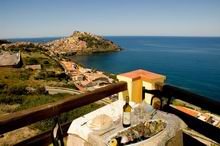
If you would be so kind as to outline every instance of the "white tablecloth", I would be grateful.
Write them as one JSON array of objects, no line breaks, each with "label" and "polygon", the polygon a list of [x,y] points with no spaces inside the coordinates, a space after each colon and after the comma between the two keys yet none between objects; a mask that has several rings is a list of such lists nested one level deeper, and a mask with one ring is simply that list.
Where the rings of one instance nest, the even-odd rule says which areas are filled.
[{"label": "white tablecloth", "polygon": [[[124,102],[120,100],[114,102],[94,111],[76,119],[72,122],[70,127],[68,130],[68,134],[71,135],[75,135],[83,139],[89,143],[93,146],[104,146],[111,136],[119,131],[123,130],[122,124],[121,121],[116,121],[121,114],[122,112],[122,108],[124,104]],[[151,146],[165,146],[167,141],[176,136],[177,132],[186,127],[186,124],[179,118],[175,115],[166,113],[161,111],[157,111],[157,114],[153,117],[156,118],[160,118],[166,121],[167,122],[167,126],[166,127],[163,131],[139,144],[135,144],[135,145],[146,146],[144,145]],[[114,124],[112,127],[107,130],[115,128],[115,129],[109,132],[105,133],[106,131],[94,131],[89,128],[86,124],[82,125],[84,123],[92,119],[96,116],[101,114],[105,114],[111,116],[115,122],[119,124]],[[77,140],[71,140],[71,136],[69,136],[67,142],[68,145],[74,145],[73,142],[77,142]],[[104,132],[105,134],[101,136],[99,134],[103,134]],[[135,117],[134,120],[132,123],[135,123]],[[74,143],[78,146],[80,144]]]}]

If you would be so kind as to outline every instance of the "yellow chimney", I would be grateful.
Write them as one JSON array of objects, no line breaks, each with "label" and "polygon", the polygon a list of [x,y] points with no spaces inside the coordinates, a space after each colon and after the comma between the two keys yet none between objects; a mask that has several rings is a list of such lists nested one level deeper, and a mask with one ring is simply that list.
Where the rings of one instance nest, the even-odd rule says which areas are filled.
[{"label": "yellow chimney", "polygon": [[[166,78],[165,76],[151,72],[140,69],[138,70],[137,70],[121,74],[117,75],[118,80],[127,82],[128,90],[123,92],[120,92],[119,95],[119,99],[123,99],[125,96],[129,96],[130,97],[130,101],[137,102],[141,102],[142,100],[142,87],[146,87],[145,88],[150,90],[155,89],[155,84],[157,83],[161,83],[163,84]],[[146,94],[145,97],[146,102],[150,104],[150,103],[152,96],[151,94]]]}]

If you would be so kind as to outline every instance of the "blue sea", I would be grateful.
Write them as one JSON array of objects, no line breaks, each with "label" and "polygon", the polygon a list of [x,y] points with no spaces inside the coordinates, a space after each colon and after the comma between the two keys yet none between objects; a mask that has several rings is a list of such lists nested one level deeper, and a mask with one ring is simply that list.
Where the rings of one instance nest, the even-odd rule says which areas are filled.
[{"label": "blue sea", "polygon": [[[178,86],[199,94],[215,99],[220,101],[220,37],[161,37],[157,36],[153,37],[147,36],[107,36],[104,38],[111,40],[116,43],[124,49],[119,52],[105,53],[95,54],[83,56],[73,56],[72,58],[88,67],[117,74],[134,70],[139,69],[143,69],[157,73],[164,74],[167,78],[166,83]],[[58,38],[37,38],[35,39],[22,39],[25,40],[37,42],[44,42]]]}]

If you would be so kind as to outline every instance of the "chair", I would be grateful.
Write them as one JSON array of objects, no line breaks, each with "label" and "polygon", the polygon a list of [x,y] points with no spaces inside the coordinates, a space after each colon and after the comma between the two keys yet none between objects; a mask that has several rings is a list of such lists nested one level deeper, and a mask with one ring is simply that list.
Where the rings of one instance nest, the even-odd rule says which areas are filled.
[{"label": "chair", "polygon": [[143,87],[142,92],[142,99],[145,99],[145,93],[148,93],[153,95],[153,97],[151,99],[151,105],[156,109],[162,109],[162,100],[161,91],[159,90],[149,90],[144,88],[146,87]]},{"label": "chair", "polygon": [[52,135],[52,141],[54,146],[64,146],[63,135],[63,134],[60,124],[58,117],[57,117],[53,120],[55,120],[55,125],[52,130],[51,137]]}]

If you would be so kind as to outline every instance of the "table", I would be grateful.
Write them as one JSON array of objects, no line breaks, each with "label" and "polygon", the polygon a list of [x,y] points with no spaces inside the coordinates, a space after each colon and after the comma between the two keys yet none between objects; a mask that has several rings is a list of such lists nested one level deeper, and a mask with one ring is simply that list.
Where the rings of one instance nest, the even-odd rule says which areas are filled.
[{"label": "table", "polygon": [[[117,101],[100,108],[94,111],[76,119],[72,121],[71,125],[68,130],[67,146],[105,146],[108,140],[111,135],[116,133],[119,131],[123,130],[122,123],[121,125],[120,118],[118,121],[118,117],[122,114],[122,108],[124,104],[124,101],[118,100]],[[145,143],[139,144],[135,144],[138,146],[144,146],[148,145],[153,146],[175,146],[179,146],[183,145],[182,138],[182,129],[186,128],[187,126],[180,118],[175,115],[161,111],[157,111],[157,114],[153,117],[156,118],[160,118],[166,121],[167,125],[165,129],[161,132],[151,138],[148,139],[143,142]],[[119,124],[114,124],[114,127],[111,127],[109,132],[107,131],[94,131],[92,130],[85,124],[84,123],[92,119],[96,116],[101,114],[105,114],[113,118],[113,122],[114,121]],[[132,124],[135,124],[135,119],[133,118]]]}]

